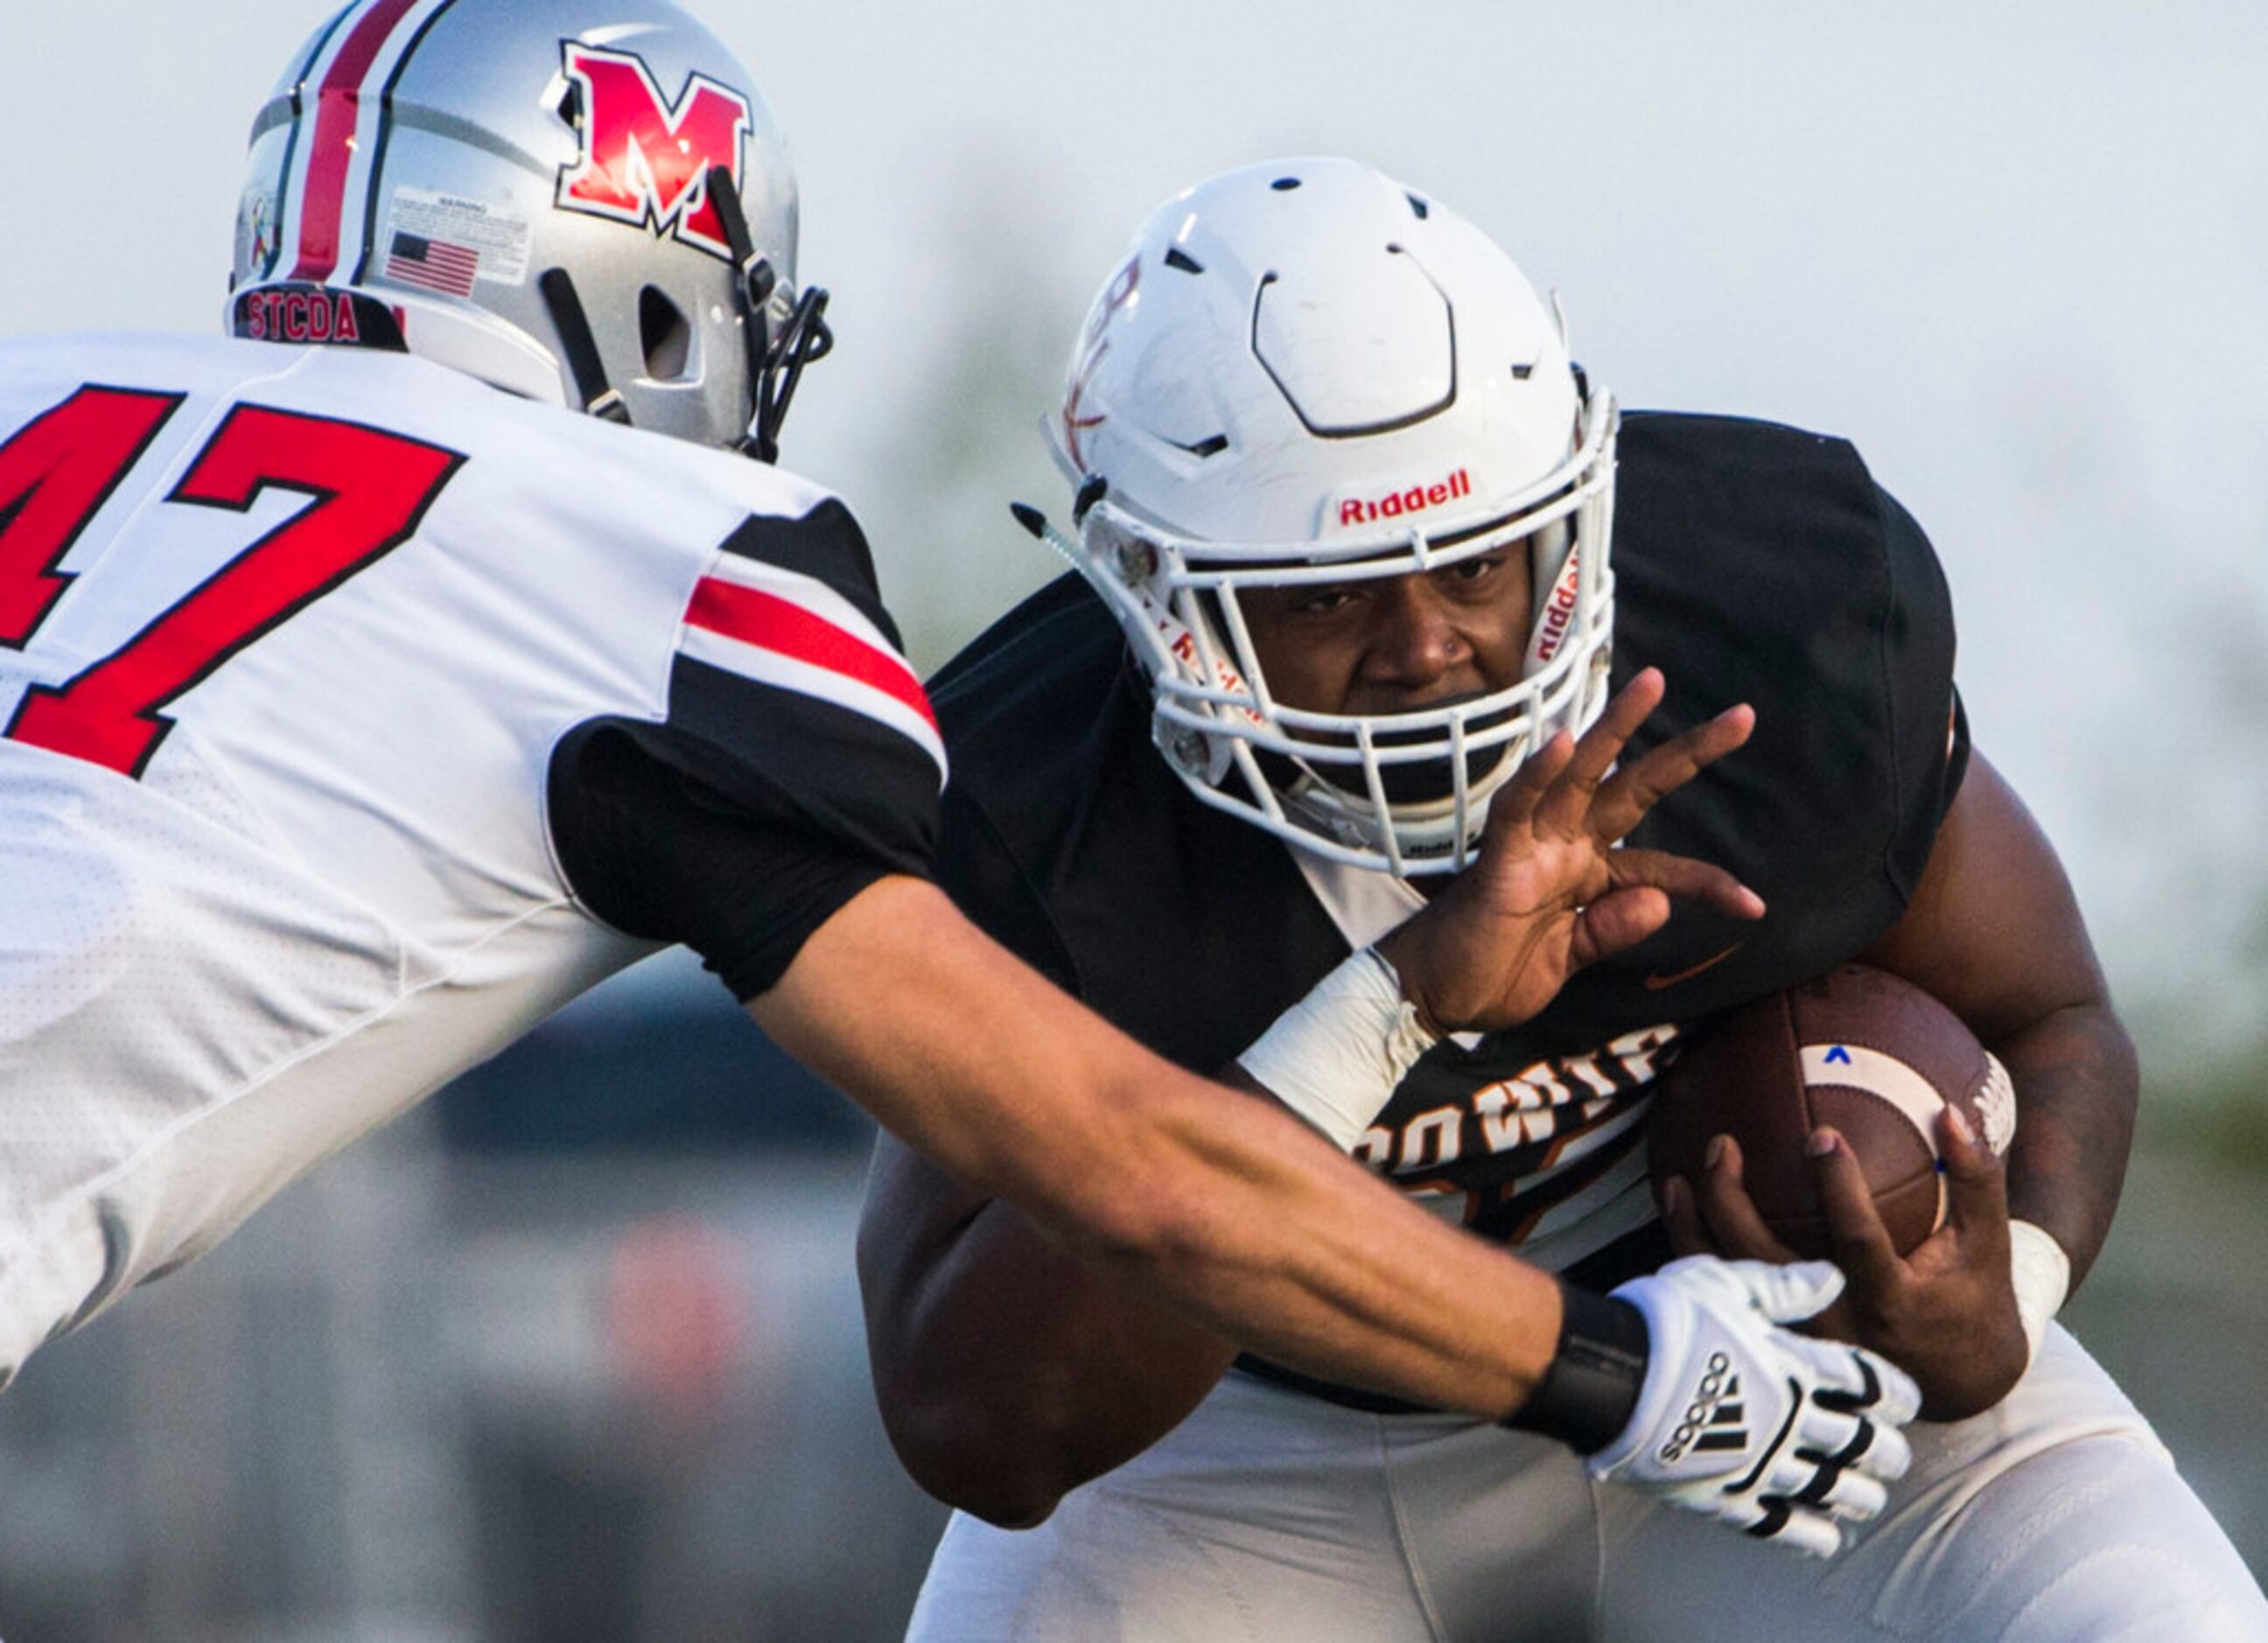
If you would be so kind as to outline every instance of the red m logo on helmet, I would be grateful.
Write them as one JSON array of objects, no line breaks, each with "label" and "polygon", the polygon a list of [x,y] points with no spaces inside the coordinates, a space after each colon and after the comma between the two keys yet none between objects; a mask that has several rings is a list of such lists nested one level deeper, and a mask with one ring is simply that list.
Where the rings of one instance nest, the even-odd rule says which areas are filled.
[{"label": "red m logo on helmet", "polygon": [[738,184],[742,173],[742,149],[752,119],[747,97],[695,72],[674,103],[666,99],[642,57],[568,41],[563,47],[563,71],[579,91],[581,151],[576,165],[561,168],[556,198],[558,206],[650,227],[719,257],[730,257],[721,221],[706,188],[710,169],[722,164]]}]

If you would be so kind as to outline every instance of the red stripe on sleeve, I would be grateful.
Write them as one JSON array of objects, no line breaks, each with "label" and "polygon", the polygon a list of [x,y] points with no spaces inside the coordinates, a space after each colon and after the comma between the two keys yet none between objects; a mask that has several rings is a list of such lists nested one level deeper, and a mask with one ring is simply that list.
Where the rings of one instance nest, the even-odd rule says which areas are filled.
[{"label": "red stripe on sleeve", "polygon": [[837,674],[887,694],[916,712],[934,729],[937,722],[925,694],[909,667],[895,654],[875,647],[800,606],[774,594],[706,577],[697,584],[685,617],[690,624]]},{"label": "red stripe on sleeve", "polygon": [[299,257],[291,279],[320,284],[328,278],[337,265],[346,182],[354,155],[353,145],[364,81],[387,38],[418,0],[378,0],[357,22],[333,63],[318,93],[318,111],[307,164],[307,178],[300,209]]}]

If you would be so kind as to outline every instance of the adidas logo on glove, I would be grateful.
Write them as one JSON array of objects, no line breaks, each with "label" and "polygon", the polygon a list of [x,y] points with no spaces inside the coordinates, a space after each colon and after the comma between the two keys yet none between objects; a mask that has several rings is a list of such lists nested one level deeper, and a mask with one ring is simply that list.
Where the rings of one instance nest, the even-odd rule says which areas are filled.
[{"label": "adidas logo on glove", "polygon": [[1683,1417],[1659,1453],[1661,1462],[1675,1464],[1691,1447],[1696,1452],[1742,1448],[1748,1441],[1738,1375],[1732,1374],[1728,1356],[1717,1352],[1707,1361],[1704,1375]]}]

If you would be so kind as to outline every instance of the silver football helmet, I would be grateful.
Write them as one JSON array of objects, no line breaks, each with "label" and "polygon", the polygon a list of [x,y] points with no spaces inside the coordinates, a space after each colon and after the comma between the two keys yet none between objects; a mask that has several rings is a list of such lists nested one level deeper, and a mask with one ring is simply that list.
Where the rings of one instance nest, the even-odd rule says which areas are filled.
[{"label": "silver football helmet", "polygon": [[713,33],[670,0],[355,0],[297,52],[255,120],[237,226],[229,314],[235,335],[299,342],[347,342],[404,349],[522,395],[772,460],[779,425],[803,366],[828,350],[823,291],[797,286],[797,194],[786,145],[750,74]]},{"label": "silver football helmet", "polygon": [[[1606,703],[1614,587],[1609,557],[1617,412],[1569,361],[1564,321],[1485,235],[1436,203],[1354,161],[1307,158],[1248,166],[1199,183],[1153,213],[1094,302],[1071,358],[1063,405],[1049,426],[1059,458],[1079,488],[1074,538],[1046,530],[1111,607],[1153,687],[1155,740],[1196,796],[1327,858],[1405,874],[1461,869],[1478,836],[1489,797],[1546,737],[1593,721]],[[1276,699],[1239,606],[1241,592],[1427,572],[1525,542],[1532,568],[1533,619],[1522,678],[1505,689],[1415,711],[1365,715],[1310,711]]]}]

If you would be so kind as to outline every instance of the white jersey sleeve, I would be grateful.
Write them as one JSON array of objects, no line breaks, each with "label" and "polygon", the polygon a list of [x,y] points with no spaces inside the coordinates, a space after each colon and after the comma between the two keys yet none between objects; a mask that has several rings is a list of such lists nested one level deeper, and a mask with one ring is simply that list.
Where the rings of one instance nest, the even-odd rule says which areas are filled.
[{"label": "white jersey sleeve", "polygon": [[591,721],[685,728],[715,784],[792,793],[814,826],[919,871],[944,765],[926,704],[852,556],[809,554],[807,519],[842,512],[823,490],[745,460],[526,403],[405,356],[197,339],[71,337],[0,345],[0,1373],[129,1286],[195,1256],[309,1165],[506,1044],[572,995],[648,950],[580,905],[550,847],[545,797],[556,746]]}]

